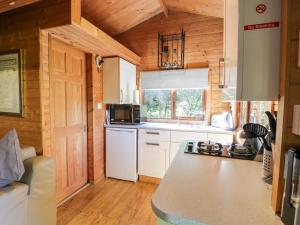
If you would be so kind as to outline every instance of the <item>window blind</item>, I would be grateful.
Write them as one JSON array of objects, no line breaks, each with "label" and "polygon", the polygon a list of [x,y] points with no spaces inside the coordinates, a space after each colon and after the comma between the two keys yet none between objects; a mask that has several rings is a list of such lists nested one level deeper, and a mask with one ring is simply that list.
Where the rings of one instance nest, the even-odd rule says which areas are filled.
[{"label": "window blind", "polygon": [[166,89],[197,88],[208,88],[208,68],[202,68],[200,69],[192,69],[176,70],[154,71],[141,72],[141,85],[142,89]]}]

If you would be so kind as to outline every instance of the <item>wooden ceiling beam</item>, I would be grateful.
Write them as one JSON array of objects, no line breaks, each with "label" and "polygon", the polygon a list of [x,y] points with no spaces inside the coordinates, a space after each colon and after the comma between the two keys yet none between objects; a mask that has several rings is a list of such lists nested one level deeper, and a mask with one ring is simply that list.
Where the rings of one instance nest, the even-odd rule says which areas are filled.
[{"label": "wooden ceiling beam", "polygon": [[18,8],[26,5],[34,3],[39,1],[41,0],[0,0],[0,13],[1,13]]},{"label": "wooden ceiling beam", "polygon": [[169,14],[167,6],[165,2],[163,1],[165,0],[158,0],[160,5],[160,7],[165,16],[168,17]]},{"label": "wooden ceiling beam", "polygon": [[78,24],[80,24],[81,20],[81,0],[72,0],[71,3],[71,18],[72,22],[74,22]]},{"label": "wooden ceiling beam", "polygon": [[136,54],[114,39],[101,30],[85,19],[86,18],[81,17],[80,24],[73,23],[73,24],[55,27],[47,29],[46,30],[51,34],[62,41],[67,43],[72,46],[80,49],[88,53],[94,53],[99,55],[103,57],[114,56],[118,56],[134,64],[139,65],[142,58]]}]

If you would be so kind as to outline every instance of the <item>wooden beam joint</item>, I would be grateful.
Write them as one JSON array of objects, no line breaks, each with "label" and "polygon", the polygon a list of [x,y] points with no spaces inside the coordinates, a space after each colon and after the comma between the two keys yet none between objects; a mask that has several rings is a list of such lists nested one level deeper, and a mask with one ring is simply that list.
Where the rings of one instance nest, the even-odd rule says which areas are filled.
[{"label": "wooden beam joint", "polygon": [[169,14],[168,9],[165,2],[163,1],[165,0],[158,0],[160,5],[160,7],[165,16],[168,17]]}]

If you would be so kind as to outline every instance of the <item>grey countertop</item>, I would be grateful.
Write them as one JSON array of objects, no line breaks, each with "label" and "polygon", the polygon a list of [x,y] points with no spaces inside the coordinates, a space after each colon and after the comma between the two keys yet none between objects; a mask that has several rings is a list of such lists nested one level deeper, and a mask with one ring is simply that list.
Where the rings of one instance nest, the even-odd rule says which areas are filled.
[{"label": "grey countertop", "polygon": [[279,217],[275,215],[270,206],[271,202],[271,186],[266,184],[261,178],[262,170],[262,164],[258,162],[253,161],[207,156],[184,154],[183,147],[178,153],[152,198],[152,206],[153,210],[158,217],[167,222],[178,225],[282,225],[281,221]]},{"label": "grey countertop", "polygon": [[116,128],[143,129],[153,129],[164,130],[181,131],[202,132],[210,133],[231,134],[236,133],[233,131],[229,131],[219,128],[214,127],[207,125],[202,125],[186,124],[166,123],[154,123],[146,122],[148,123],[143,123],[136,125],[131,125],[115,124],[105,125],[105,127]]}]

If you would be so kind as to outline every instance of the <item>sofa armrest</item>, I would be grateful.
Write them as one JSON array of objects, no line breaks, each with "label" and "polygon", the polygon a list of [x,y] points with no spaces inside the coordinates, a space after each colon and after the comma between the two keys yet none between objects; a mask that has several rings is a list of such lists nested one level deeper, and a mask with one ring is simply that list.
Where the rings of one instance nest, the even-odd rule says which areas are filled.
[{"label": "sofa armrest", "polygon": [[41,156],[30,158],[24,161],[25,173],[20,181],[29,185],[29,214],[28,216],[30,225],[56,225],[56,178],[55,159]]}]

